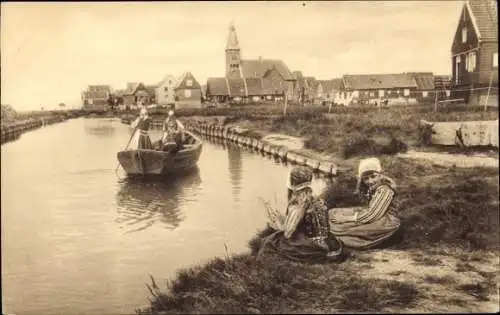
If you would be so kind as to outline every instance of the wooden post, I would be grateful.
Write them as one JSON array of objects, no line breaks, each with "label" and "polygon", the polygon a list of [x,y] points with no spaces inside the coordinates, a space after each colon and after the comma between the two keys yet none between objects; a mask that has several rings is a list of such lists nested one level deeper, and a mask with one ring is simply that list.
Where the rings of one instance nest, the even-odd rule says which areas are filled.
[{"label": "wooden post", "polygon": [[284,109],[284,113],[282,114],[286,115],[287,109],[287,93],[285,93],[285,98]]},{"label": "wooden post", "polygon": [[490,81],[489,84],[488,91],[484,105],[484,112],[486,112],[487,108],[487,104],[488,102],[491,89],[492,82],[494,73],[492,70],[490,77]]},{"label": "wooden post", "polygon": [[438,97],[438,93],[436,88],[436,84],[435,86],[435,91],[434,89],[435,96],[434,111],[435,112],[437,112],[437,107]]}]

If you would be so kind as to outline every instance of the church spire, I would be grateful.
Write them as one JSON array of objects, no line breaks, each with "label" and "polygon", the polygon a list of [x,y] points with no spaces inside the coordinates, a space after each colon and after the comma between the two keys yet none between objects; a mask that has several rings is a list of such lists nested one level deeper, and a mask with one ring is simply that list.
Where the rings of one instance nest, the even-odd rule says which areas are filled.
[{"label": "church spire", "polygon": [[237,37],[236,30],[232,21],[231,22],[229,28],[229,33],[227,42],[226,46],[226,50],[240,50],[239,42],[238,41]]}]

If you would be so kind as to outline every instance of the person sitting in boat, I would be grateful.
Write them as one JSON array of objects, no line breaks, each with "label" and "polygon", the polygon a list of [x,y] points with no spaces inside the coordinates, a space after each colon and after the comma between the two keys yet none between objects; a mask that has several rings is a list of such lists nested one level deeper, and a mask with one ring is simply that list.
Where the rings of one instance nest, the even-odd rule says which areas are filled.
[{"label": "person sitting in boat", "polygon": [[168,111],[168,115],[163,124],[163,134],[162,141],[164,145],[168,144],[175,143],[176,149],[177,150],[181,149],[182,145],[184,141],[184,127],[182,123],[176,118],[173,110]]},{"label": "person sitting in boat", "polygon": [[148,114],[147,108],[143,107],[140,111],[140,116],[130,125],[134,128],[136,128],[136,130],[132,140],[130,144],[130,149],[145,149],[152,150],[152,144],[148,132],[152,121]]},{"label": "person sitting in boat", "polygon": [[308,169],[304,167],[296,167],[291,170],[288,179],[288,203],[285,216],[280,218],[281,214],[272,215],[271,221],[278,220],[270,224],[274,232],[263,239],[261,245],[258,255],[259,257],[268,247],[286,258],[298,261],[311,262],[336,261],[341,259],[343,255],[343,246],[329,230],[328,211],[324,201],[320,198],[313,196],[311,186],[312,176],[312,172]]},{"label": "person sitting in boat", "polygon": [[330,227],[330,231],[347,247],[359,249],[366,249],[381,245],[398,231],[400,227],[400,219],[391,213],[394,209],[394,198],[396,194],[396,185],[394,180],[382,174],[382,168],[379,159],[375,158],[367,158],[360,162],[357,175],[358,180],[356,192],[360,197],[368,202],[367,206],[344,208],[333,208],[329,210]]}]

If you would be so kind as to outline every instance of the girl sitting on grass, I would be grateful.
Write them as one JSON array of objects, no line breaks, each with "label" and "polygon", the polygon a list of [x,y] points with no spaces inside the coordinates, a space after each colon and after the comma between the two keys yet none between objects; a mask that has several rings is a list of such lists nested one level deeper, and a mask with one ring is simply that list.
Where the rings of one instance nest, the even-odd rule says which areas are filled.
[{"label": "girl sitting on grass", "polygon": [[361,161],[358,170],[358,182],[356,192],[364,199],[368,201],[368,206],[344,208],[333,208],[329,210],[330,226],[330,231],[347,247],[359,249],[368,249],[379,245],[393,236],[400,227],[400,219],[391,213],[393,206],[393,201],[396,194],[396,184],[392,179],[382,174],[382,170],[380,162],[377,158],[369,158]]},{"label": "girl sitting on grass", "polygon": [[274,232],[263,239],[261,247],[258,254],[259,257],[265,249],[268,248],[287,258],[298,261],[317,262],[328,260],[336,261],[342,258],[343,249],[341,243],[330,233],[327,208],[323,200],[312,195],[312,190],[310,186],[312,179],[312,172],[308,169],[304,167],[294,167],[290,173],[288,183],[288,204],[284,218],[278,210],[272,213],[272,209],[268,208],[268,212]]}]

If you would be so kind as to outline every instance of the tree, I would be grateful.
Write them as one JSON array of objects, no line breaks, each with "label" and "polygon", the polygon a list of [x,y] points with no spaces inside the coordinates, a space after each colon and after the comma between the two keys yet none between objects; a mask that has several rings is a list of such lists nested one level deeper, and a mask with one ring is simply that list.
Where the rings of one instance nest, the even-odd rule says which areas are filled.
[{"label": "tree", "polygon": [[59,103],[59,105],[58,105],[61,110],[65,108],[67,106],[63,103]]}]

